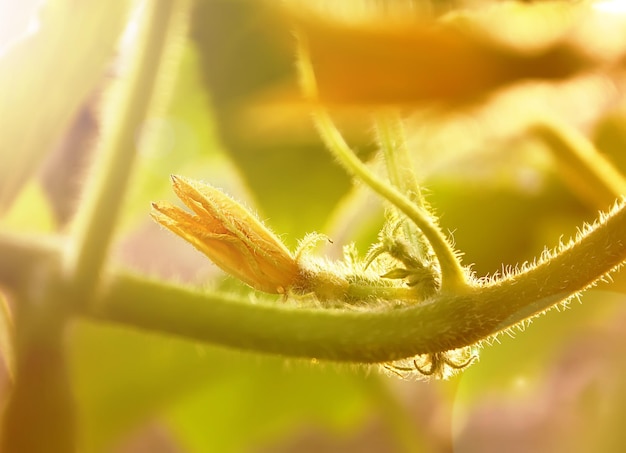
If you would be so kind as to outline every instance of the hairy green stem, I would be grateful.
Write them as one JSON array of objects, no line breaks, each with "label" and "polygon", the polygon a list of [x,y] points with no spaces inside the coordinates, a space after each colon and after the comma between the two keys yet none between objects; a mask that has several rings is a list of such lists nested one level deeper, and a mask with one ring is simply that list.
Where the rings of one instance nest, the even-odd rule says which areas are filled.
[{"label": "hairy green stem", "polygon": [[380,278],[369,278],[351,275],[340,276],[331,272],[317,271],[306,272],[306,279],[304,279],[303,286],[297,288],[297,293],[305,295],[309,293],[315,294],[316,300],[333,300],[337,303],[350,303],[362,304],[386,300],[410,302],[420,302],[420,295],[414,288],[406,286],[403,282],[396,284],[389,284],[389,280],[384,280]]},{"label": "hairy green stem", "polygon": [[387,172],[391,183],[420,207],[424,207],[424,200],[414,171],[401,121],[397,114],[386,112],[376,116],[375,123],[375,127],[378,140],[386,162]]},{"label": "hairy green stem", "polygon": [[[609,216],[604,216],[598,224],[557,254],[524,271],[461,294],[440,294],[422,303],[402,308],[373,308],[368,311],[301,308],[274,303],[252,303],[248,298],[201,292],[191,289],[123,274],[115,274],[98,302],[83,313],[87,316],[140,328],[233,347],[288,356],[309,357],[350,362],[382,362],[463,347],[490,337],[567,299],[597,281],[626,260],[626,208],[623,204]],[[7,250],[18,256],[26,241],[0,240],[0,267],[13,261]],[[41,247],[41,257],[52,257],[52,248]],[[21,265],[31,265],[30,261],[24,260]],[[29,245],[30,255],[37,256]]]},{"label": "hairy green stem", "polygon": [[626,207],[622,205],[593,228],[554,256],[523,272],[461,293],[438,294],[422,303],[402,308],[361,311],[352,310],[300,308],[275,304],[251,303],[249,298],[197,292],[190,289],[120,274],[112,283],[98,304],[98,310],[87,314],[96,318],[238,348],[287,356],[308,357],[338,361],[370,363],[382,362],[465,347],[490,337],[566,300],[600,279],[626,260]]},{"label": "hairy green stem", "polygon": [[135,55],[130,59],[132,66],[127,76],[119,82],[118,91],[114,93],[106,120],[105,130],[98,154],[98,159],[94,164],[94,174],[86,189],[86,194],[79,208],[74,230],[75,242],[68,255],[68,267],[78,291],[87,294],[95,288],[105,260],[119,215],[135,159],[138,135],[149,110],[163,54],[169,34],[168,30],[177,0],[155,0],[147,3],[144,13],[144,29]]},{"label": "hairy green stem", "polygon": [[467,280],[466,275],[453,249],[439,228],[433,221],[428,213],[421,209],[407,197],[372,173],[358,158],[349,147],[335,126],[330,117],[322,108],[316,110],[314,117],[316,124],[322,138],[330,150],[344,167],[353,175],[364,182],[377,193],[387,200],[414,222],[429,242],[438,259],[441,270],[441,291],[448,293],[462,291],[470,286]]},{"label": "hairy green stem", "polygon": [[[343,137],[336,127],[327,111],[315,103],[313,109],[313,119],[320,135],[329,150],[339,162],[349,173],[365,183],[373,190],[383,197],[414,222],[429,242],[438,260],[441,271],[441,291],[445,293],[462,291],[470,288],[466,275],[453,249],[439,228],[433,221],[428,213],[418,206],[409,198],[371,172],[359,159],[345,141]],[[299,48],[299,67],[301,83],[305,96],[314,103],[317,98],[317,88],[314,72],[302,37]]]},{"label": "hairy green stem", "polygon": [[[384,156],[390,182],[402,193],[406,194],[411,201],[421,208],[426,208],[426,203],[419,186],[417,178],[413,169],[413,165],[407,145],[405,134],[401,121],[397,113],[386,112],[376,116],[375,127],[379,143]],[[410,244],[416,244],[416,250],[422,258],[425,251],[422,245],[423,239],[414,226],[404,221],[403,226],[404,234]]]}]

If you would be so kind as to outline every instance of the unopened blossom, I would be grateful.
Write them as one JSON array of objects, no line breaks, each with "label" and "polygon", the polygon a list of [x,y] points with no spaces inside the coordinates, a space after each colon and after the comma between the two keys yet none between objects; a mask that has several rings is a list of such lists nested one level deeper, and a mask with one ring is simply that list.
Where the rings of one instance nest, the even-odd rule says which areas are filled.
[{"label": "unopened blossom", "polygon": [[187,207],[191,209],[191,213],[165,202],[153,203],[152,217],[159,223],[192,244],[197,249],[206,255],[220,268],[258,290],[270,293],[284,293],[298,278],[298,266],[295,258],[277,236],[264,226],[261,221],[239,203],[212,186],[178,176],[172,176],[173,188],[176,194]]}]

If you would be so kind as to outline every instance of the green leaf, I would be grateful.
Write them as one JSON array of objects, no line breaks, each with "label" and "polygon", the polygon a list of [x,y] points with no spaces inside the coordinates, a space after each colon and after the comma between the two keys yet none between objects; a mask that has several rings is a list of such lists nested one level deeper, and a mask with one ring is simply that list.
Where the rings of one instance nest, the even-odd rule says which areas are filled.
[{"label": "green leaf", "polygon": [[49,202],[39,184],[33,181],[23,189],[9,210],[5,215],[0,218],[0,224],[5,228],[22,232],[30,232],[45,233],[54,231],[56,227],[56,222]]},{"label": "green leaf", "polygon": [[[429,187],[432,191],[429,199],[438,212],[446,213],[440,219],[444,231],[450,231],[459,250],[463,251],[463,263],[471,266],[478,276],[493,275],[537,257],[547,247],[554,248],[561,237],[566,238],[576,234],[575,226],[591,220],[595,214],[585,210],[584,206],[551,177],[547,176],[543,184],[546,191],[528,191],[511,183],[504,168],[490,177],[494,179],[474,179],[467,174],[429,180]],[[476,159],[477,166],[482,164]],[[465,163],[469,168],[472,163]]]},{"label": "green leaf", "polygon": [[220,139],[254,196],[263,217],[274,230],[285,234],[285,241],[292,247],[308,232],[322,228],[334,206],[349,189],[350,181],[344,171],[335,164],[314,132],[306,110],[293,108],[293,100],[284,104],[275,90],[296,85],[294,40],[291,25],[285,22],[273,5],[246,0],[242,1],[219,0],[207,2],[198,2],[192,25],[192,36],[198,46],[203,80],[214,107]]},{"label": "green leaf", "polygon": [[590,290],[581,297],[582,303],[571,301],[567,309],[553,310],[535,319],[523,328],[523,332],[513,329],[509,332],[509,336],[502,333],[492,346],[485,346],[480,353],[480,359],[478,363],[470,367],[463,373],[457,400],[463,408],[470,411],[472,406],[487,398],[497,395],[508,398],[525,398],[541,384],[550,370],[553,362],[564,352],[563,348],[575,335],[591,327],[605,324],[620,308],[624,300],[623,294],[599,290]]},{"label": "green leaf", "polygon": [[341,431],[354,426],[361,418],[368,404],[366,391],[358,383],[362,376],[337,371],[277,358],[259,358],[255,356],[112,326],[81,322],[73,328],[71,346],[72,367],[80,418],[83,429],[81,445],[86,452],[106,451],[134,428],[156,417],[165,417],[182,444],[188,445],[191,451],[233,451],[261,440],[272,440],[294,427],[310,422]]},{"label": "green leaf", "polygon": [[[454,431],[463,438],[473,438],[472,428],[482,427],[488,430],[502,428],[499,439],[507,438],[508,442],[520,442],[520,451],[526,451],[531,445],[533,450],[543,451],[552,450],[552,445],[559,445],[561,451],[584,452],[593,450],[604,451],[620,451],[614,447],[623,438],[621,421],[626,393],[623,385],[625,366],[622,343],[623,330],[619,325],[619,318],[623,316],[624,295],[608,291],[592,290],[584,294],[581,304],[575,301],[571,303],[568,309],[551,312],[536,319],[521,332],[513,330],[510,336],[502,335],[494,345],[485,347],[481,352],[479,361],[462,374],[454,408]],[[493,427],[489,420],[499,415],[505,416],[500,427]],[[494,433],[476,432],[476,439],[485,439]],[[461,452],[474,450],[460,443],[454,449]]]},{"label": "green leaf", "polygon": [[232,361],[225,351],[167,337],[140,332],[122,327],[102,325],[96,323],[80,322],[72,330],[70,353],[76,399],[82,428],[81,439],[82,451],[89,452],[109,451],[123,436],[141,423],[160,413],[173,401],[203,385],[208,385],[221,377],[229,366],[229,362],[238,365],[237,359]]},{"label": "green leaf", "polygon": [[311,428],[326,431],[332,436],[344,436],[357,427],[370,407],[371,398],[362,382],[363,376],[296,362],[285,363],[281,360],[265,361],[249,367],[246,373],[233,375],[196,393],[190,395],[172,408],[168,416],[171,427],[182,445],[190,452],[220,451],[224,453],[250,451],[259,446],[272,444],[280,440]]}]

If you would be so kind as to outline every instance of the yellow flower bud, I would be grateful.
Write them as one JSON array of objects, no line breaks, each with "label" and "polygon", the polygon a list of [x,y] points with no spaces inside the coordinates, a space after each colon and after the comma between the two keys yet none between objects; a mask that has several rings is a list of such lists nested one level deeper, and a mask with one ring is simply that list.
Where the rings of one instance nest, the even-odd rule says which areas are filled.
[{"label": "yellow flower bud", "polygon": [[172,176],[173,189],[182,202],[194,212],[192,214],[166,202],[153,203],[152,217],[159,223],[189,242],[226,272],[236,277],[256,289],[270,293],[283,293],[297,280],[299,272],[296,260],[280,239],[261,223],[262,222],[241,205],[214,187],[179,176]]}]

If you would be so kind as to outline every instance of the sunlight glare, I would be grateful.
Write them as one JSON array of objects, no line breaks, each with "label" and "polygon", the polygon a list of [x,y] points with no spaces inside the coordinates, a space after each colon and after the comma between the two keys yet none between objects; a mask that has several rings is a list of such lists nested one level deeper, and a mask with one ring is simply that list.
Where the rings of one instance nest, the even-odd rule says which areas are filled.
[{"label": "sunlight glare", "polygon": [[626,14],[626,0],[603,0],[593,4],[593,8],[597,11],[605,13],[616,14]]},{"label": "sunlight glare", "polygon": [[7,51],[9,47],[22,38],[36,32],[39,27],[38,12],[44,0],[0,0],[0,56]]}]

